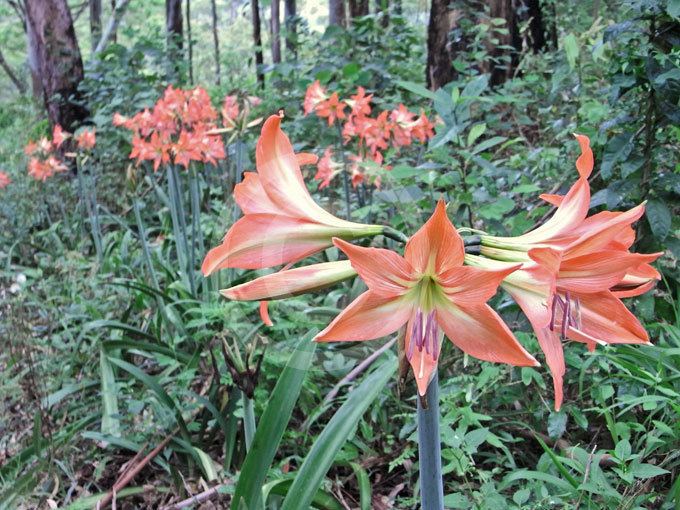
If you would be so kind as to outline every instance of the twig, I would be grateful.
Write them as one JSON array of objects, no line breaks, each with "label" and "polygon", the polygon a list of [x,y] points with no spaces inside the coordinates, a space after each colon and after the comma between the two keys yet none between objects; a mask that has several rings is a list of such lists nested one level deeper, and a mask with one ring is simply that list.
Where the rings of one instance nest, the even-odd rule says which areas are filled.
[{"label": "twig", "polygon": [[173,504],[162,507],[160,510],[180,510],[195,504],[198,504],[208,500],[215,495],[222,489],[233,484],[232,480],[213,487],[205,491]]},{"label": "twig", "polygon": [[396,341],[395,337],[374,352],[358,365],[337,383],[326,396],[323,401],[322,405],[332,400],[338,393],[341,387],[354,379],[367,368],[383,353],[393,346]]},{"label": "twig", "polygon": [[123,489],[152,459],[162,451],[179,430],[179,427],[169,435],[155,448],[135,466],[131,468],[121,477],[115,482],[113,488],[101,499],[97,503],[96,508],[98,509],[106,507],[106,505],[114,499],[117,492]]}]

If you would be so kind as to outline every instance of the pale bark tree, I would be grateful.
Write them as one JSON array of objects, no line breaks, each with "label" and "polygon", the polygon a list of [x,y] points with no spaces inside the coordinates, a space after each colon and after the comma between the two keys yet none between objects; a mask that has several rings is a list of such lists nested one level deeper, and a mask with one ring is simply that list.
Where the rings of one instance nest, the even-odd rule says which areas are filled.
[{"label": "pale bark tree", "polygon": [[280,0],[271,0],[271,19],[270,26],[272,61],[274,63],[281,63],[281,52],[280,29]]},{"label": "pale bark tree", "polygon": [[261,26],[259,4],[259,0],[251,0],[251,17],[253,29],[253,37],[255,56],[256,74],[258,83],[260,88],[264,89],[265,83],[263,70],[262,68],[264,63],[262,47]]},{"label": "pale bark tree", "polygon": [[220,52],[219,46],[218,23],[217,11],[216,4],[216,0],[211,0],[211,5],[212,31],[214,51],[215,63],[215,68],[216,84],[219,85],[221,84],[221,75]]},{"label": "pale bark tree", "polygon": [[112,12],[110,17],[94,52],[94,56],[105,49],[109,42],[115,42],[117,38],[117,29],[130,2],[130,0],[117,0],[112,7]]},{"label": "pale bark tree", "polygon": [[90,29],[91,39],[91,47],[94,52],[101,38],[102,24],[101,20],[102,8],[101,0],[89,0]]},{"label": "pale bark tree", "polygon": [[66,0],[26,0],[27,29],[30,60],[34,60],[35,70],[40,81],[42,95],[51,125],[59,124],[69,131],[73,130],[89,113],[82,103],[78,87],[83,77],[83,65],[70,11]]},{"label": "pale bark tree", "polygon": [[347,26],[346,25],[346,17],[344,0],[329,0],[329,25],[335,25],[343,27]]}]

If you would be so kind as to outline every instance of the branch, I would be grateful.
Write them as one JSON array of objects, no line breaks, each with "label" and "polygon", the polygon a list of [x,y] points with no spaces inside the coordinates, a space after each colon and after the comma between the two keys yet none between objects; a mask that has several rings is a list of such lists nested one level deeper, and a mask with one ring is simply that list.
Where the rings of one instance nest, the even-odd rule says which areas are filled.
[{"label": "branch", "polygon": [[177,503],[162,507],[161,510],[180,510],[193,505],[201,503],[209,499],[213,496],[219,493],[220,490],[229,486],[233,483],[231,482],[226,482],[213,487],[207,490]]},{"label": "branch", "polygon": [[5,59],[0,49],[0,65],[6,73],[18,90],[22,95],[26,93],[27,89],[26,85],[20,80],[18,78],[13,71]]},{"label": "branch", "polygon": [[105,49],[108,43],[114,36],[125,12],[131,0],[117,0],[116,4],[105,29],[95,49],[92,54],[92,58]]}]

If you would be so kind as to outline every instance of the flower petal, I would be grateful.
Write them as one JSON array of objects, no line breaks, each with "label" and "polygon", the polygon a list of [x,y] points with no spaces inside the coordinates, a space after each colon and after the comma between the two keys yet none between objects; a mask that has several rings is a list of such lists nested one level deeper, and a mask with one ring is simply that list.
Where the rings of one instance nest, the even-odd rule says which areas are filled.
[{"label": "flower petal", "polygon": [[403,295],[411,288],[413,269],[405,259],[396,253],[390,250],[375,248],[366,248],[354,245],[339,239],[333,239],[333,243],[348,256],[352,266],[373,293],[386,297]]},{"label": "flower petal", "polygon": [[649,336],[639,321],[625,306],[622,302],[609,291],[604,291],[597,293],[575,293],[573,298],[578,298],[580,307],[581,321],[581,327],[568,329],[568,337],[578,341],[593,342],[602,342],[612,344],[622,343],[627,344],[649,344]]},{"label": "flower petal", "polygon": [[545,356],[546,362],[552,375],[555,401],[555,410],[559,411],[563,401],[563,380],[566,369],[562,343],[558,333],[545,327],[539,329],[534,328],[540,346]]},{"label": "flower petal", "polygon": [[277,207],[280,214],[335,226],[357,225],[335,217],[316,204],[309,193],[303,179],[297,157],[288,138],[280,128],[281,116],[272,114],[264,123],[256,148],[256,166],[263,187],[270,199]]},{"label": "flower petal", "polygon": [[244,172],[242,181],[235,186],[233,194],[237,204],[245,214],[279,214],[280,210],[278,206],[272,202],[262,186],[262,184],[258,174],[253,172]]},{"label": "flower petal", "polygon": [[437,205],[435,211],[425,224],[410,238],[405,247],[405,257],[415,270],[421,273],[430,272],[434,274],[440,274],[454,267],[461,266],[464,259],[464,245],[460,236],[446,214],[446,206],[441,199]]},{"label": "flower petal", "polygon": [[579,144],[582,153],[576,162],[576,166],[581,178],[587,179],[591,174],[594,164],[594,160],[593,153],[590,147],[590,141],[588,137],[584,135],[574,134]]},{"label": "flower petal", "polygon": [[[414,341],[412,336],[415,313],[409,321],[406,332],[404,347],[404,352],[411,353],[409,363],[412,369],[418,390],[418,394],[422,396],[426,394],[433,372],[437,369],[438,360],[434,358],[432,354],[424,349],[420,350],[414,346],[410,348],[410,343]],[[435,341],[439,343],[441,339],[441,333],[437,332],[438,337]],[[439,344],[437,349],[440,350]]]},{"label": "flower petal", "polygon": [[486,361],[506,363],[521,366],[538,366],[537,362],[521,345],[515,338],[503,320],[487,304],[475,305],[460,305],[451,303],[449,304],[437,304],[436,309],[437,322],[452,342],[467,354]]},{"label": "flower petal", "polygon": [[202,265],[202,273],[207,276],[217,269],[227,268],[256,269],[276,266],[300,260],[305,257],[330,246],[332,236],[339,234],[338,230],[297,219],[269,214],[250,214],[241,218],[230,228],[221,245],[208,251]]},{"label": "flower petal", "polygon": [[321,342],[334,341],[355,341],[376,339],[395,332],[409,320],[413,310],[413,301],[404,297],[388,298],[377,295],[369,290],[361,295],[355,300],[342,312],[321,332],[314,339]]},{"label": "flower petal", "polygon": [[591,293],[606,290],[618,284],[626,273],[642,264],[656,260],[660,254],[648,254],[630,253],[626,251],[614,250],[606,250],[566,259],[561,262],[557,284],[558,288],[574,292]]},{"label": "flower petal", "polygon": [[564,195],[550,194],[542,194],[538,196],[543,200],[556,207],[560,206],[564,199]]},{"label": "flower petal", "polygon": [[482,304],[489,300],[496,293],[501,282],[511,273],[520,268],[520,264],[496,270],[465,266],[452,268],[440,275],[438,281],[445,293],[454,303],[462,305],[471,305]]},{"label": "flower petal", "polygon": [[312,165],[316,164],[319,159],[317,155],[310,153],[297,153],[296,155],[297,161],[299,166]]},{"label": "flower petal", "polygon": [[245,301],[254,300],[274,300],[314,291],[328,287],[356,275],[356,271],[352,267],[349,261],[338,261],[309,265],[293,269],[283,270],[263,276],[251,281],[220,291],[222,295],[229,299]]}]

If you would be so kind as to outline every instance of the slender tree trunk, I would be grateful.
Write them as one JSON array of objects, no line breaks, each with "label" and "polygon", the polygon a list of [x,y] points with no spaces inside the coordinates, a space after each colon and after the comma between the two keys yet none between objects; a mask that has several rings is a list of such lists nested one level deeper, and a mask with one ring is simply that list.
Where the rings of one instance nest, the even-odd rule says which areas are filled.
[{"label": "slender tree trunk", "polygon": [[94,52],[94,56],[105,49],[109,42],[116,42],[117,38],[117,29],[130,2],[130,0],[119,0],[113,5],[113,9],[110,17]]},{"label": "slender tree trunk", "polygon": [[[504,19],[506,23],[504,27],[507,31],[506,33],[495,33],[494,37],[498,42],[489,45],[489,54],[492,58],[488,63],[486,67],[489,71],[491,75],[490,81],[491,85],[498,85],[504,82],[512,76],[513,71],[517,64],[517,59],[518,51],[521,50],[521,41],[517,24],[515,6],[512,0],[489,0],[489,14],[491,18],[499,18]],[[514,48],[513,50],[505,49],[508,47]]]},{"label": "slender tree trunk", "polygon": [[376,14],[380,14],[381,18],[380,23],[382,27],[387,27],[389,24],[389,0],[375,0]]},{"label": "slender tree trunk", "polygon": [[176,47],[181,49],[183,46],[183,25],[182,4],[182,0],[166,0],[166,35],[168,39],[168,44],[173,43]]},{"label": "slender tree trunk", "polygon": [[348,4],[349,8],[349,13],[351,18],[355,18],[365,16],[369,14],[369,0],[349,0]]},{"label": "slender tree trunk", "polygon": [[271,0],[271,24],[270,26],[271,42],[272,62],[276,64],[281,62],[281,51],[280,28],[280,0]]},{"label": "slender tree trunk", "polygon": [[101,22],[102,8],[101,0],[89,0],[90,27],[91,41],[91,46],[92,50],[94,52],[101,37],[102,26]]},{"label": "slender tree trunk", "polygon": [[264,62],[263,55],[261,33],[261,26],[259,6],[259,0],[251,0],[251,16],[253,28],[253,40],[255,48],[255,60],[257,81],[261,89],[264,89],[265,84],[264,75],[262,68]]},{"label": "slender tree trunk", "polygon": [[26,20],[27,50],[27,61],[31,77],[31,88],[33,97],[36,102],[43,100],[43,90],[39,68],[38,45],[35,32],[32,25]]},{"label": "slender tree trunk", "polygon": [[546,44],[545,29],[540,0],[525,0],[525,4],[527,11],[527,15],[529,19],[529,29],[530,37],[529,46],[536,54],[544,49]]},{"label": "slender tree trunk", "polygon": [[192,86],[194,82],[193,65],[193,45],[191,23],[191,0],[186,0],[186,20],[187,34],[188,56],[189,78],[190,83]]},{"label": "slender tree trunk", "polygon": [[18,78],[9,65],[5,59],[0,48],[0,66],[6,73],[21,95],[26,93],[27,89],[26,85],[20,80]]},{"label": "slender tree trunk", "polygon": [[346,20],[345,7],[344,0],[329,0],[329,25],[335,25],[343,27],[347,26],[346,25]]},{"label": "slender tree trunk", "polygon": [[221,84],[221,77],[220,54],[219,44],[218,27],[218,22],[216,4],[216,0],[211,0],[212,33],[213,39],[215,62],[216,84],[219,85]]},{"label": "slender tree trunk", "polygon": [[[118,0],[111,0],[112,18],[117,8],[118,2]],[[117,31],[114,31],[110,39],[111,43],[116,43],[117,41]]]},{"label": "slender tree trunk", "polygon": [[166,39],[168,66],[169,73],[179,76],[182,67],[183,27],[182,0],[166,0]]},{"label": "slender tree trunk", "polygon": [[284,15],[286,31],[286,35],[285,39],[286,43],[286,55],[288,60],[295,59],[297,58],[297,23],[296,0],[284,0],[285,11]]},{"label": "slender tree trunk", "polygon": [[450,32],[454,27],[460,15],[460,11],[449,9],[449,0],[432,0],[428,27],[426,79],[427,85],[431,90],[435,90],[452,81],[457,77],[452,64],[454,57],[454,50],[449,37]]},{"label": "slender tree trunk", "polygon": [[27,22],[29,26],[29,54],[35,58],[36,70],[40,80],[43,98],[51,125],[60,124],[66,131],[71,131],[90,114],[84,105],[77,87],[83,78],[83,64],[70,13],[66,0],[26,0]]}]

